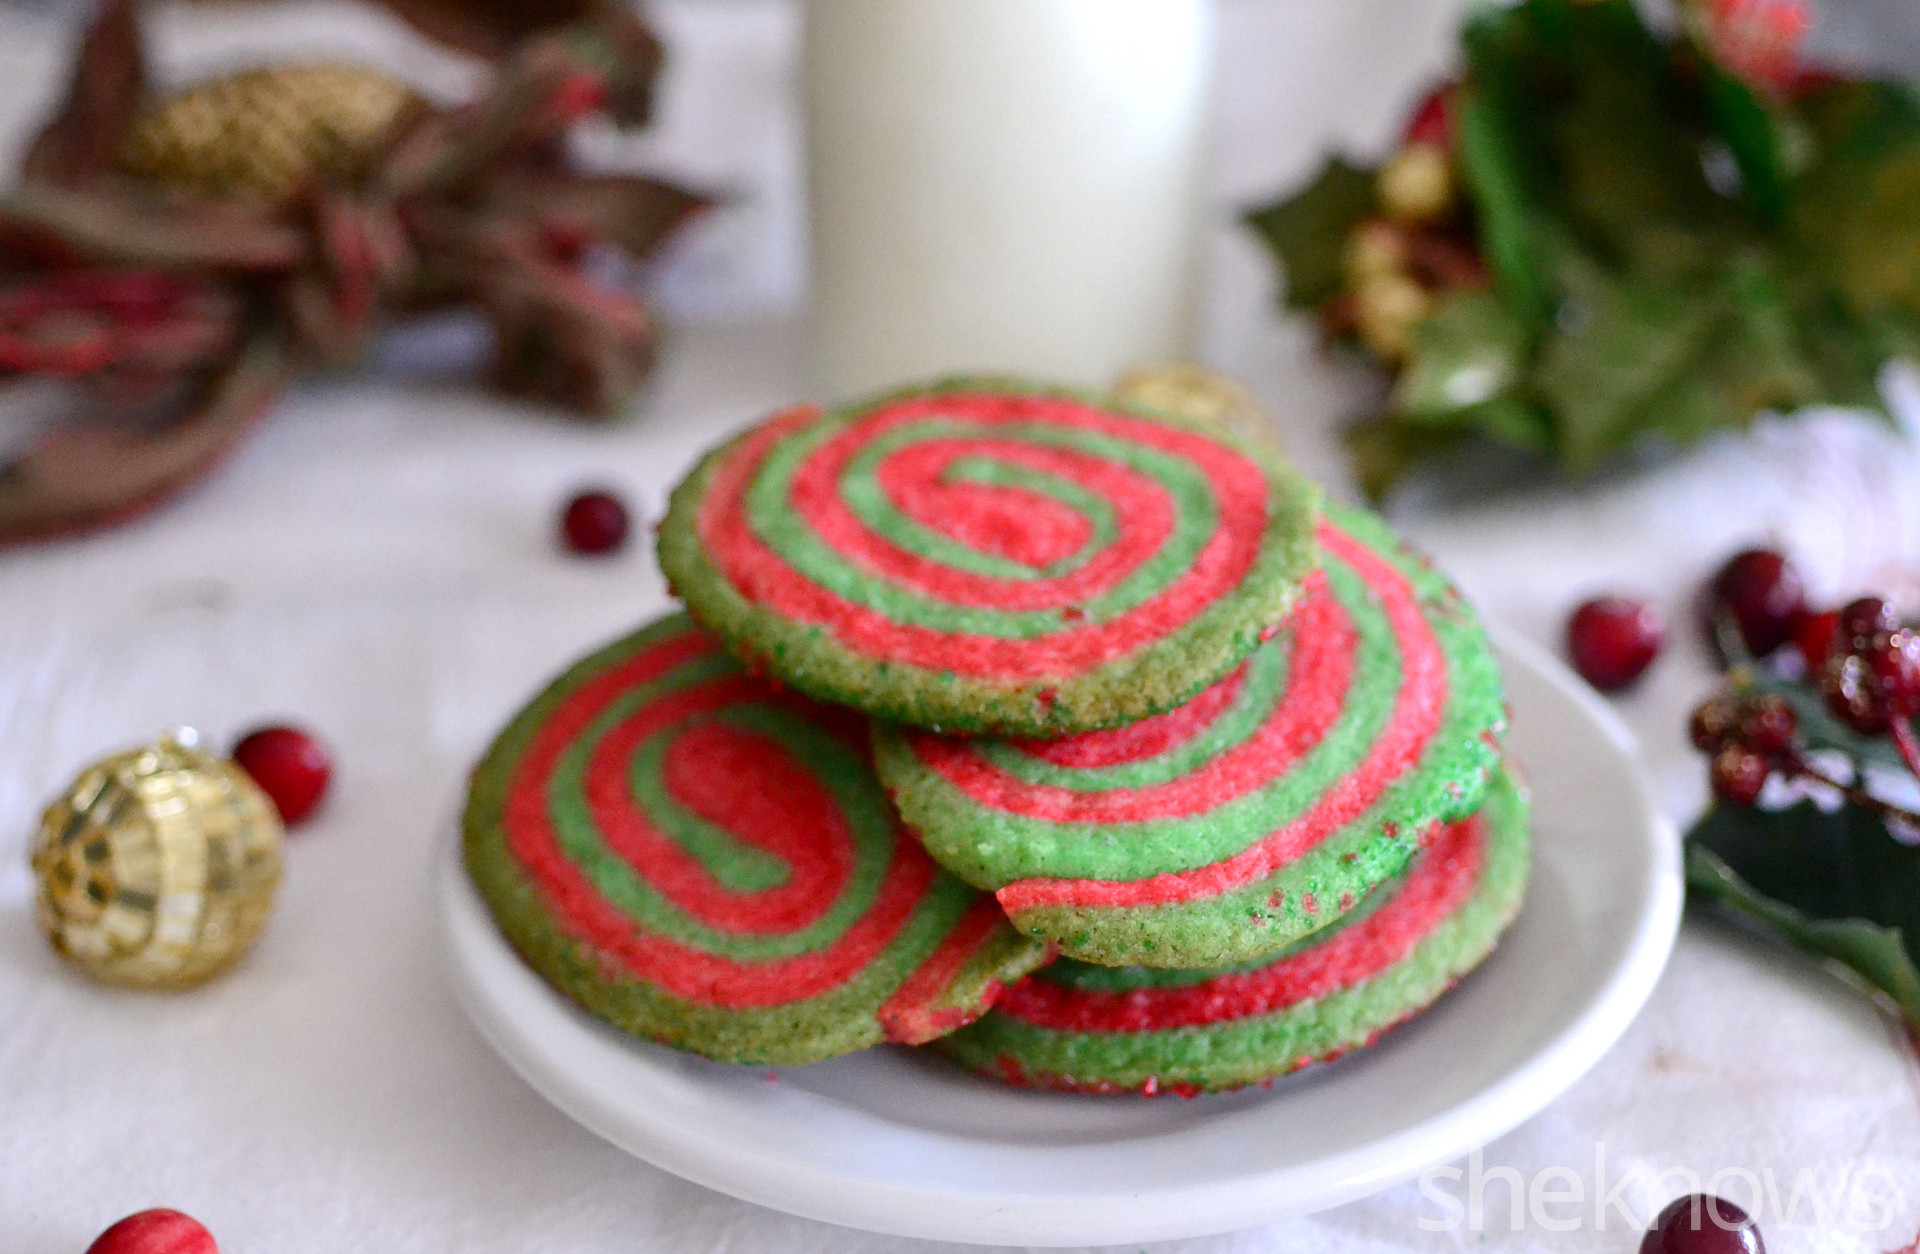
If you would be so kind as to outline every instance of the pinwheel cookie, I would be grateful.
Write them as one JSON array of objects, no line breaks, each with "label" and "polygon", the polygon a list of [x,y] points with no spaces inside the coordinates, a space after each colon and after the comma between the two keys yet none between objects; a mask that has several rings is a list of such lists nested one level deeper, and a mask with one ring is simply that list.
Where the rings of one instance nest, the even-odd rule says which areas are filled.
[{"label": "pinwheel cookie", "polygon": [[1054,736],[1123,724],[1172,708],[1232,669],[1295,602],[1314,561],[1316,490],[1273,457],[1212,424],[1129,409],[1109,399],[1006,383],[958,381],[828,413],[808,407],[776,416],[708,455],[675,493],[659,539],[661,567],[694,616],[754,668],[797,690],[903,722],[944,730]]},{"label": "pinwheel cookie", "polygon": [[993,900],[940,870],[900,826],[871,770],[862,718],[777,690],[744,672],[713,638],[677,614],[585,659],[538,696],[505,730],[476,770],[464,821],[467,870],[508,939],[535,970],[594,1014],[631,1033],[730,1062],[802,1063],[890,1041],[922,1043],[976,1018],[1004,986],[1044,961],[1045,948],[1011,929]]},{"label": "pinwheel cookie", "polygon": [[989,1015],[937,1046],[966,1065],[1017,1084],[1088,1092],[1191,1093],[1250,1085],[1359,1048],[1424,1009],[1486,957],[1520,906],[1531,855],[1527,803],[1514,781],[1502,774],[1479,815],[1430,830],[1408,870],[1346,919],[1276,958],[1209,971],[1094,967],[1064,959],[1011,988]]},{"label": "pinwheel cookie", "polygon": [[936,859],[970,884],[994,891],[1017,927],[1093,964],[1194,968],[1259,959],[1333,923],[1402,871],[1427,832],[1476,811],[1499,755],[1505,715],[1499,675],[1475,616],[1450,585],[1370,514],[1331,507],[1317,529],[1323,567],[1299,608],[1230,675],[1172,712],[1123,728],[1050,741],[953,737],[898,725],[875,724],[876,762],[890,795]]}]

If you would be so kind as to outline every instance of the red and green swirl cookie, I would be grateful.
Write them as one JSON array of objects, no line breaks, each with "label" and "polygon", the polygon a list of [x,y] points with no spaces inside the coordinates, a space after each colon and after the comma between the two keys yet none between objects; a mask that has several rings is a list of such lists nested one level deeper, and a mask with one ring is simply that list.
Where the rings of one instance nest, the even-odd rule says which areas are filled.
[{"label": "red and green swirl cookie", "polygon": [[894,800],[935,858],[966,881],[995,892],[1016,926],[1092,963],[1180,968],[1211,966],[1265,956],[1335,921],[1405,867],[1423,831],[1476,810],[1498,755],[1505,714],[1498,670],[1476,618],[1447,581],[1366,512],[1329,508],[1318,529],[1323,566],[1294,614],[1233,673],[1177,710],[1121,729],[1050,741],[952,737],[906,727],[875,725],[877,766]]},{"label": "red and green swirl cookie", "polygon": [[1379,1035],[1423,1010],[1487,956],[1521,905],[1531,853],[1526,802],[1511,778],[1501,775],[1479,815],[1430,830],[1409,870],[1346,919],[1276,958],[1209,971],[1095,967],[1063,959],[1008,990],[986,1018],[941,1042],[939,1048],[970,1067],[1017,1084],[1095,1093],[1194,1093],[1256,1084],[1371,1044]]},{"label": "red and green swirl cookie", "polygon": [[974,1020],[1008,983],[1045,961],[1045,948],[1011,929],[993,900],[941,871],[900,826],[871,770],[864,719],[778,691],[745,673],[714,638],[676,614],[583,660],[546,689],[502,733],[474,774],[464,823],[466,866],[506,936],[535,970],[590,1011],[632,1034],[726,1061],[783,1064],[815,1061],[882,1042],[922,1043]]},{"label": "red and green swirl cookie", "polygon": [[662,568],[693,614],[753,667],[802,692],[916,726],[1054,737],[1124,723],[1171,708],[1229,671],[1291,606],[1312,565],[1316,490],[1274,458],[1211,424],[1125,408],[1107,399],[1009,384],[955,382],[833,412],[807,408],[780,414],[709,454],[676,491],[658,539]]}]

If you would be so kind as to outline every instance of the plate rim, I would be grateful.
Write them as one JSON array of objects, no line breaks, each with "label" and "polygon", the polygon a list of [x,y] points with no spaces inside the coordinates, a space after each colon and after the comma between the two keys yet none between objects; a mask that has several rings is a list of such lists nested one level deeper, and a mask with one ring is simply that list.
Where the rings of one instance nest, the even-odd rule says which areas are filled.
[{"label": "plate rim", "polygon": [[[1523,666],[1573,704],[1622,756],[1640,823],[1656,860],[1630,936],[1576,1015],[1513,1069],[1424,1121],[1308,1162],[1164,1188],[1134,1187],[1100,1195],[1102,1205],[1124,1195],[1129,1213],[1093,1221],[1073,1209],[1096,1203],[1088,1195],[1014,1202],[836,1173],[800,1159],[662,1126],[637,1129],[610,1116],[603,1101],[577,1078],[562,1075],[507,1012],[484,997],[462,934],[477,911],[493,947],[518,961],[464,874],[457,820],[436,861],[441,945],[461,1006],[481,1034],[517,1075],[561,1111],[606,1141],[657,1168],[737,1199],[806,1218],[893,1236],[976,1244],[1063,1246],[1189,1238],[1230,1232],[1351,1202],[1418,1176],[1505,1135],[1543,1110],[1587,1073],[1624,1034],[1656,987],[1677,938],[1684,898],[1678,830],[1659,805],[1633,736],[1614,712],[1548,651],[1512,631],[1490,624],[1489,633],[1504,666]],[[526,969],[574,1031],[593,1031],[576,1008]]]}]

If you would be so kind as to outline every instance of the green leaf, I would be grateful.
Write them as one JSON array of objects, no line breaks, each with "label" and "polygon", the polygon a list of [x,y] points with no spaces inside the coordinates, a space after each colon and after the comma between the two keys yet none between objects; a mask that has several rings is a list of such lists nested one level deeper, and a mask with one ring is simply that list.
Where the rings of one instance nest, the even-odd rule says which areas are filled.
[{"label": "green leaf", "polygon": [[1461,417],[1464,424],[1499,443],[1533,453],[1546,454],[1552,451],[1552,429],[1550,416],[1535,405],[1514,396],[1501,396],[1463,412]]},{"label": "green leaf", "polygon": [[1786,218],[1795,147],[1790,130],[1792,118],[1765,101],[1748,85],[1708,59],[1702,66],[1704,92],[1709,110],[1740,171],[1744,198],[1767,223],[1777,224]]},{"label": "green leaf", "polygon": [[1345,441],[1357,485],[1368,500],[1378,505],[1412,467],[1456,454],[1470,443],[1470,435],[1464,429],[1406,424],[1387,414],[1360,422],[1347,431]]},{"label": "green leaf", "polygon": [[1536,227],[1539,210],[1530,202],[1519,154],[1506,119],[1492,94],[1471,79],[1462,89],[1457,103],[1461,168],[1478,216],[1480,244],[1502,294],[1518,318],[1529,327],[1544,324],[1550,312],[1551,301],[1546,279],[1546,264]]},{"label": "green leaf", "polygon": [[1855,317],[1868,319],[1894,312],[1920,316],[1920,183],[1920,107],[1907,90],[1885,85],[1859,85],[1852,89],[1823,91],[1804,107],[1804,116],[1822,151],[1818,162],[1799,183],[1789,223],[1798,253],[1817,279],[1831,287]]},{"label": "green leaf", "polygon": [[1344,258],[1348,237],[1360,221],[1375,212],[1377,193],[1375,172],[1350,165],[1338,157],[1331,158],[1316,180],[1297,195],[1248,214],[1246,221],[1269,245],[1283,265],[1286,275],[1286,301],[1289,308],[1314,310],[1340,293],[1345,283]]},{"label": "green leaf", "polygon": [[[1920,1032],[1920,977],[1907,936],[1918,935],[1920,898],[1908,897],[1903,923],[1889,924],[1855,909],[1856,901],[1845,889],[1832,894],[1826,867],[1820,866],[1816,847],[1825,843],[1819,836],[1809,841],[1800,832],[1810,810],[1823,827],[1840,827],[1867,845],[1896,846],[1876,817],[1851,808],[1827,817],[1806,806],[1775,814],[1751,810],[1735,813],[1722,806],[1709,813],[1689,838],[1687,861],[1687,883],[1695,902],[1714,902],[1815,957],[1838,963],[1870,988],[1890,998],[1912,1029]],[[1747,853],[1755,843],[1769,846],[1761,859],[1746,859],[1775,880],[1803,873],[1822,887],[1816,892],[1797,891],[1792,881],[1769,893],[1740,869],[1739,861],[1720,852],[1716,845],[1732,845]],[[1904,886],[1916,889],[1910,872]]]},{"label": "green leaf", "polygon": [[1586,263],[1565,266],[1567,296],[1557,333],[1548,338],[1532,383],[1556,417],[1559,454],[1565,467],[1577,474],[1591,469],[1608,455],[1630,447],[1645,430],[1646,408],[1667,394],[1667,406],[1685,414],[1684,425],[1715,422],[1711,393],[1698,388],[1672,392],[1704,355],[1724,311],[1702,288],[1635,277],[1615,278]]},{"label": "green leaf", "polygon": [[1395,387],[1393,410],[1410,422],[1446,425],[1464,424],[1467,413],[1509,393],[1521,381],[1530,347],[1524,327],[1491,292],[1469,290],[1450,293],[1415,330],[1412,353]]}]

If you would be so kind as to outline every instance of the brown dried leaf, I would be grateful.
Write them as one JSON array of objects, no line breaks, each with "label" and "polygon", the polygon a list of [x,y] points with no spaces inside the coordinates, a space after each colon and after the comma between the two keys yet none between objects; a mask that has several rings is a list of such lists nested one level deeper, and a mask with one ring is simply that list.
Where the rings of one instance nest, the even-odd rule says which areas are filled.
[{"label": "brown dried leaf", "polygon": [[514,179],[501,186],[497,194],[501,202],[542,222],[567,228],[611,242],[635,258],[646,258],[689,218],[713,205],[713,199],[664,182],[637,176],[597,176],[554,174]]},{"label": "brown dried leaf", "polygon": [[132,517],[160,504],[209,471],[281,392],[288,373],[285,353],[276,334],[261,333],[211,384],[195,410],[156,432],[118,431],[89,427],[55,433],[0,471],[0,545],[95,529]]},{"label": "brown dried leaf", "polygon": [[23,164],[24,178],[65,186],[85,184],[112,170],[146,89],[147,78],[135,0],[106,0],[86,33],[63,110],[35,139]]},{"label": "brown dried leaf", "polygon": [[252,274],[283,272],[299,267],[310,254],[310,241],[298,228],[255,207],[235,203],[154,201],[105,185],[84,190],[28,182],[0,203],[0,271],[28,269],[54,256],[65,263],[97,263],[138,267],[224,270]]}]

